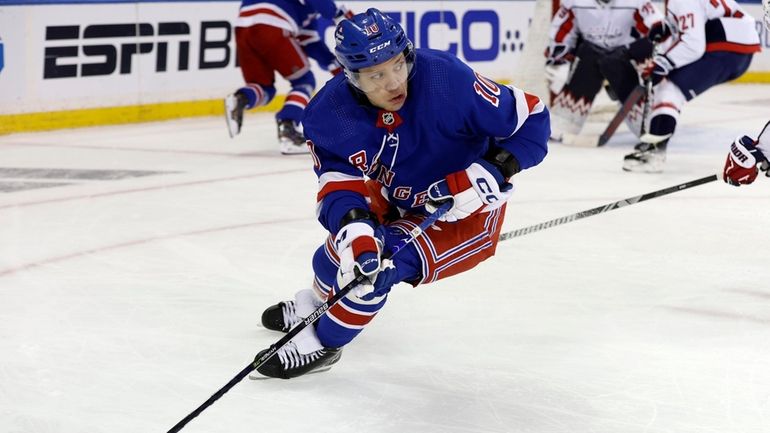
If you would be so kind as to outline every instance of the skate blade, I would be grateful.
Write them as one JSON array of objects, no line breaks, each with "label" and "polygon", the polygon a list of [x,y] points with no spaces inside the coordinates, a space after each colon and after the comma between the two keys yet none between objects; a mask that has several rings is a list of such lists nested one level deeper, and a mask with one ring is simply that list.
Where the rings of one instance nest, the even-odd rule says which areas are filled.
[{"label": "skate blade", "polygon": [[[272,377],[264,376],[259,373],[255,371],[249,374],[248,377],[251,380],[257,381],[277,379],[282,379],[280,378],[276,378]],[[299,377],[320,373],[325,372],[331,369],[333,365],[327,365],[329,366],[322,367],[318,369],[313,370]]]},{"label": "skate blade", "polygon": [[663,164],[654,164],[646,163],[648,164],[632,163],[624,163],[622,169],[627,172],[653,173],[663,173]]},{"label": "skate blade", "polygon": [[225,111],[225,118],[230,138],[233,138],[240,133],[240,127],[235,119],[232,118],[231,114],[236,107],[237,103],[237,98],[233,95],[229,95],[224,99]]},{"label": "skate blade", "polygon": [[285,155],[289,155],[308,154],[310,149],[305,145],[296,145],[290,142],[288,143],[280,142],[280,150],[281,154]]}]

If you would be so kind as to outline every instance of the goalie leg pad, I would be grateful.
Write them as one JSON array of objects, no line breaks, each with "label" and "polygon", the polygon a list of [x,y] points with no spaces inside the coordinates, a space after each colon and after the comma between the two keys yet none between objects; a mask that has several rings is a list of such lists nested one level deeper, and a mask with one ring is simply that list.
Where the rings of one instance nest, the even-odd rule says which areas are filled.
[{"label": "goalie leg pad", "polygon": [[589,114],[594,99],[601,89],[604,79],[598,67],[598,62],[601,56],[594,45],[584,42],[577,48],[577,56],[573,62],[567,81],[559,94],[555,97],[551,108],[552,120],[551,126],[553,139],[559,140],[566,134],[578,134],[582,128]]}]

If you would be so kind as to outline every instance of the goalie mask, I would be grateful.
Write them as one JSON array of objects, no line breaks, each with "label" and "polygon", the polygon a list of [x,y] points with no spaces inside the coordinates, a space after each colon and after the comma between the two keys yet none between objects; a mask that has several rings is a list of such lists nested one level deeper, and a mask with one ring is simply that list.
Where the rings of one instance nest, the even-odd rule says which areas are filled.
[{"label": "goalie mask", "polygon": [[[415,56],[412,42],[407,38],[403,29],[396,21],[372,7],[364,13],[355,15],[351,19],[342,21],[337,27],[335,33],[335,54],[342,67],[349,82],[358,89],[366,93],[392,86],[402,85],[410,78]],[[366,69],[386,63],[386,67],[377,69],[373,74]]]}]

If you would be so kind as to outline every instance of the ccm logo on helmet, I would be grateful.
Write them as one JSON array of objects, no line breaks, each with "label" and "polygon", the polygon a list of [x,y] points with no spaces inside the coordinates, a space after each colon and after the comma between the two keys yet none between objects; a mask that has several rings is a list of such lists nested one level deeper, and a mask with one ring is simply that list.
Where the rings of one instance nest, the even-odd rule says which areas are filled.
[{"label": "ccm logo on helmet", "polygon": [[391,41],[387,41],[375,47],[369,49],[369,53],[373,53],[380,50],[385,48],[391,45]]}]

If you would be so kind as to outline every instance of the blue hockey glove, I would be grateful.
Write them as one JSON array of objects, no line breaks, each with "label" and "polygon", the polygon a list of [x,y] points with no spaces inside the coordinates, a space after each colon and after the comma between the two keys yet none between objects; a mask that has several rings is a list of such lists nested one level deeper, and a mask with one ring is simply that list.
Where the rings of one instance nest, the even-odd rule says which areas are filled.
[{"label": "blue hockey glove", "polygon": [[641,76],[645,79],[651,79],[653,85],[656,85],[674,69],[673,63],[664,55],[657,55],[653,58],[653,62],[645,70]]},{"label": "blue hockey glove", "polygon": [[453,200],[453,206],[438,220],[449,222],[455,222],[478,212],[487,212],[499,208],[509,199],[513,192],[513,185],[505,180],[499,170],[486,160],[480,159],[466,169],[450,174],[444,179],[434,183],[428,188],[428,201],[425,206],[426,210],[431,213],[435,212],[437,208],[449,200]]}]

